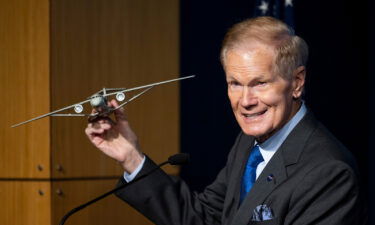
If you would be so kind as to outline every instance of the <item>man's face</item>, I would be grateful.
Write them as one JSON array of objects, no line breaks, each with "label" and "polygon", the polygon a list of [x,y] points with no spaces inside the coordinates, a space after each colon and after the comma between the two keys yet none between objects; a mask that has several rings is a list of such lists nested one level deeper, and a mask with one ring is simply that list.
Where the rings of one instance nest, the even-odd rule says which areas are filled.
[{"label": "man's face", "polygon": [[238,50],[231,50],[227,52],[224,62],[225,64],[226,79],[228,84],[228,94],[235,117],[243,132],[248,135],[255,136],[259,142],[263,142],[283,126],[288,121],[289,121],[298,110],[300,103],[292,98],[299,98],[302,92],[304,81],[304,68],[300,68],[302,72],[293,74],[292,80],[287,80],[278,75],[273,72],[274,60],[275,54],[271,48],[261,44],[257,44],[252,49],[246,51]]}]

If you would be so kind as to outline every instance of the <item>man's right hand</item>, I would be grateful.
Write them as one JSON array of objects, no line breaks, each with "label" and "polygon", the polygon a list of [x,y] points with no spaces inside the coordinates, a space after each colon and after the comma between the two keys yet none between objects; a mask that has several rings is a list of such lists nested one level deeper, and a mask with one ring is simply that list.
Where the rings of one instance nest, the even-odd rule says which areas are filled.
[{"label": "man's right hand", "polygon": [[[143,153],[139,150],[139,146],[138,142],[137,137],[130,127],[125,115],[123,108],[121,108],[114,111],[115,121],[112,120],[108,117],[101,117],[91,122],[89,122],[85,132],[91,142],[100,150],[105,154],[119,162],[127,173],[131,174],[138,166],[142,161],[144,157]],[[113,100],[107,104],[111,107],[118,107],[118,103],[114,100]]]}]

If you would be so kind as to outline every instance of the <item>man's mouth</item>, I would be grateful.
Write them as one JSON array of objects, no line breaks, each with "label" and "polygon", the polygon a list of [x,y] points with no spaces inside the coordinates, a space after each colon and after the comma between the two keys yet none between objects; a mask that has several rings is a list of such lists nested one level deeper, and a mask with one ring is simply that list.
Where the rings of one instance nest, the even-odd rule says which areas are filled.
[{"label": "man's mouth", "polygon": [[245,117],[247,119],[255,119],[262,115],[266,113],[267,110],[265,110],[255,113],[250,113],[252,114],[248,113],[241,113],[243,117]]}]

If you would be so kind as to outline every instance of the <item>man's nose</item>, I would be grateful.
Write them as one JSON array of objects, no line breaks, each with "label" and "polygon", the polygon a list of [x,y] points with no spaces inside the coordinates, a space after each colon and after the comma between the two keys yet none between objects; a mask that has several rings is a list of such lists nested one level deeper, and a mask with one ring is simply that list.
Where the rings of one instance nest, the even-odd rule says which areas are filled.
[{"label": "man's nose", "polygon": [[241,100],[240,102],[242,107],[249,107],[257,104],[258,100],[256,95],[253,90],[249,87],[244,87],[241,98]]}]

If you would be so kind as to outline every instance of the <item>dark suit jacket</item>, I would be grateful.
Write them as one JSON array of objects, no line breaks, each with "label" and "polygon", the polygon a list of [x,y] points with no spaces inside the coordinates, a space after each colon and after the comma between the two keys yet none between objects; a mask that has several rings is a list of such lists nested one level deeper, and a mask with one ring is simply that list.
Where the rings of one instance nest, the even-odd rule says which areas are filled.
[{"label": "dark suit jacket", "polygon": [[[118,197],[127,202],[146,216],[156,224],[173,225],[220,224],[231,225],[264,224],[307,225],[311,224],[340,225],[349,225],[363,224],[365,217],[359,190],[355,164],[352,156],[342,144],[333,137],[331,133],[308,112],[292,131],[261,173],[253,187],[243,202],[239,205],[240,185],[243,172],[250,150],[254,143],[254,138],[240,133],[228,157],[227,164],[221,171],[214,182],[205,189],[203,193],[191,193],[183,181],[171,177],[160,170],[137,183],[117,193]],[[265,205],[272,210],[274,218],[266,221],[252,221],[252,213],[258,205]],[[155,167],[154,163],[148,158],[138,177]],[[126,182],[121,178],[120,184]]]}]

